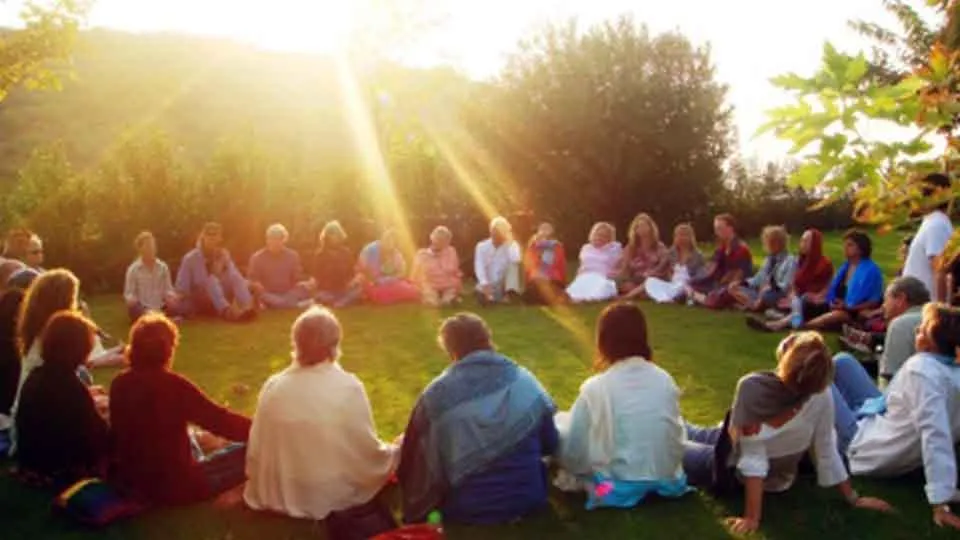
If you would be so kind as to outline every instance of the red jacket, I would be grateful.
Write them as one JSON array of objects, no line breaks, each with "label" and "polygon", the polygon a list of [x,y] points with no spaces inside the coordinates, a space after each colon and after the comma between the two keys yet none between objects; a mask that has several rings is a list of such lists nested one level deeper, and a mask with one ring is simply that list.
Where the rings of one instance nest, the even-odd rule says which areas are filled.
[{"label": "red jacket", "polygon": [[115,378],[110,389],[110,413],[112,445],[112,466],[110,478],[116,487],[126,494],[144,502],[155,504],[188,504],[212,497],[205,475],[193,456],[187,430],[188,424],[194,424],[229,440],[247,442],[251,425],[249,419],[214,403],[199,389],[185,378],[166,369],[127,369]]},{"label": "red jacket", "polygon": [[563,244],[557,240],[536,241],[528,245],[524,258],[525,277],[527,282],[537,279],[546,279],[550,281],[562,283],[566,283],[566,258]]}]

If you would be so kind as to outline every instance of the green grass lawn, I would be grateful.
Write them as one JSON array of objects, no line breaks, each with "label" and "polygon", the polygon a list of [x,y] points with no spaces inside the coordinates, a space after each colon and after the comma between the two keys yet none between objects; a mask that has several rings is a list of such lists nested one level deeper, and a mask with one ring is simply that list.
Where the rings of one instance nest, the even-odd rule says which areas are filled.
[{"label": "green grass lawn", "polygon": [[[672,373],[683,392],[682,411],[691,422],[717,422],[729,405],[736,381],[746,371],[772,367],[777,336],[749,332],[740,314],[702,311],[686,307],[645,305],[657,363]],[[339,313],[345,330],[343,366],[357,373],[366,384],[381,435],[391,438],[401,432],[417,393],[448,363],[436,344],[436,328],[446,313],[410,306],[386,308],[359,307]],[[257,514],[238,507],[221,508],[210,503],[182,509],[160,510],[103,531],[88,531],[50,516],[51,494],[27,489],[5,477],[0,478],[0,538],[246,539],[323,538],[323,527],[313,523]],[[550,511],[515,525],[487,528],[448,527],[450,537],[473,539],[580,538],[612,540],[622,538],[728,538],[722,519],[741,511],[741,500],[717,500],[695,493],[679,501],[650,501],[633,510],[584,511],[583,497],[553,493]],[[803,477],[788,494],[766,497],[761,538],[906,539],[948,537],[948,533],[935,529],[925,502],[921,476],[893,481],[854,480],[860,493],[884,496],[898,507],[898,515],[886,516],[849,509],[835,490],[819,489],[812,478]],[[289,363],[289,327],[295,313],[267,313],[253,326],[233,326],[211,321],[191,321],[185,325],[175,368],[202,386],[211,396],[252,415],[258,389],[268,376]],[[569,408],[583,379],[590,375],[592,328],[600,306],[588,306],[552,311],[524,306],[481,311],[493,329],[496,343],[503,352],[534,371],[562,408]],[[125,335],[127,324],[119,296],[96,297],[91,304],[97,321],[117,336]],[[897,237],[879,238],[876,258],[890,274],[894,271]],[[114,372],[97,371],[98,382],[107,384]],[[834,239],[827,252],[839,261],[839,244]],[[247,385],[251,391],[237,392],[236,385]]]}]

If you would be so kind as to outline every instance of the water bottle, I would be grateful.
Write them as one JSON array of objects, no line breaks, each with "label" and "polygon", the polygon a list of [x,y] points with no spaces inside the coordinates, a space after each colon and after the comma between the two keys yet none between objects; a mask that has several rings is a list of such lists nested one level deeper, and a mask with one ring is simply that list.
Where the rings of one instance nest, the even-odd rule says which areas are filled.
[{"label": "water bottle", "polygon": [[802,303],[802,299],[798,296],[794,296],[791,302],[791,325],[793,329],[798,329],[803,325]]}]

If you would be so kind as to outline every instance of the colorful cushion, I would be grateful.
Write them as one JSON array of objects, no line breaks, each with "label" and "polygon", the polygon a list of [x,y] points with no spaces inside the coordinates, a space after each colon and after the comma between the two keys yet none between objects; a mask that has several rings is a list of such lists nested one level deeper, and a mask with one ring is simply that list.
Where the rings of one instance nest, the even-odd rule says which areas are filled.
[{"label": "colorful cushion", "polygon": [[98,527],[106,526],[116,521],[136,515],[146,508],[142,505],[125,499],[101,479],[92,478],[82,480],[68,488],[55,498],[53,508],[74,520],[83,524]]}]

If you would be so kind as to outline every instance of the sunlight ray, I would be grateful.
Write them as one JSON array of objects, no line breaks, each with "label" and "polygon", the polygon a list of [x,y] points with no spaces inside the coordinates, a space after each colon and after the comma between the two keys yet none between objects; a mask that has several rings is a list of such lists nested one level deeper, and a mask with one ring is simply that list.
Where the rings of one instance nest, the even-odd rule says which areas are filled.
[{"label": "sunlight ray", "polygon": [[341,98],[355,143],[362,160],[363,175],[373,198],[375,217],[379,226],[392,226],[396,228],[402,251],[414,254],[416,245],[404,210],[400,201],[383,154],[382,144],[373,120],[367,108],[362,89],[347,58],[339,53],[335,57],[337,76],[341,91]]}]

